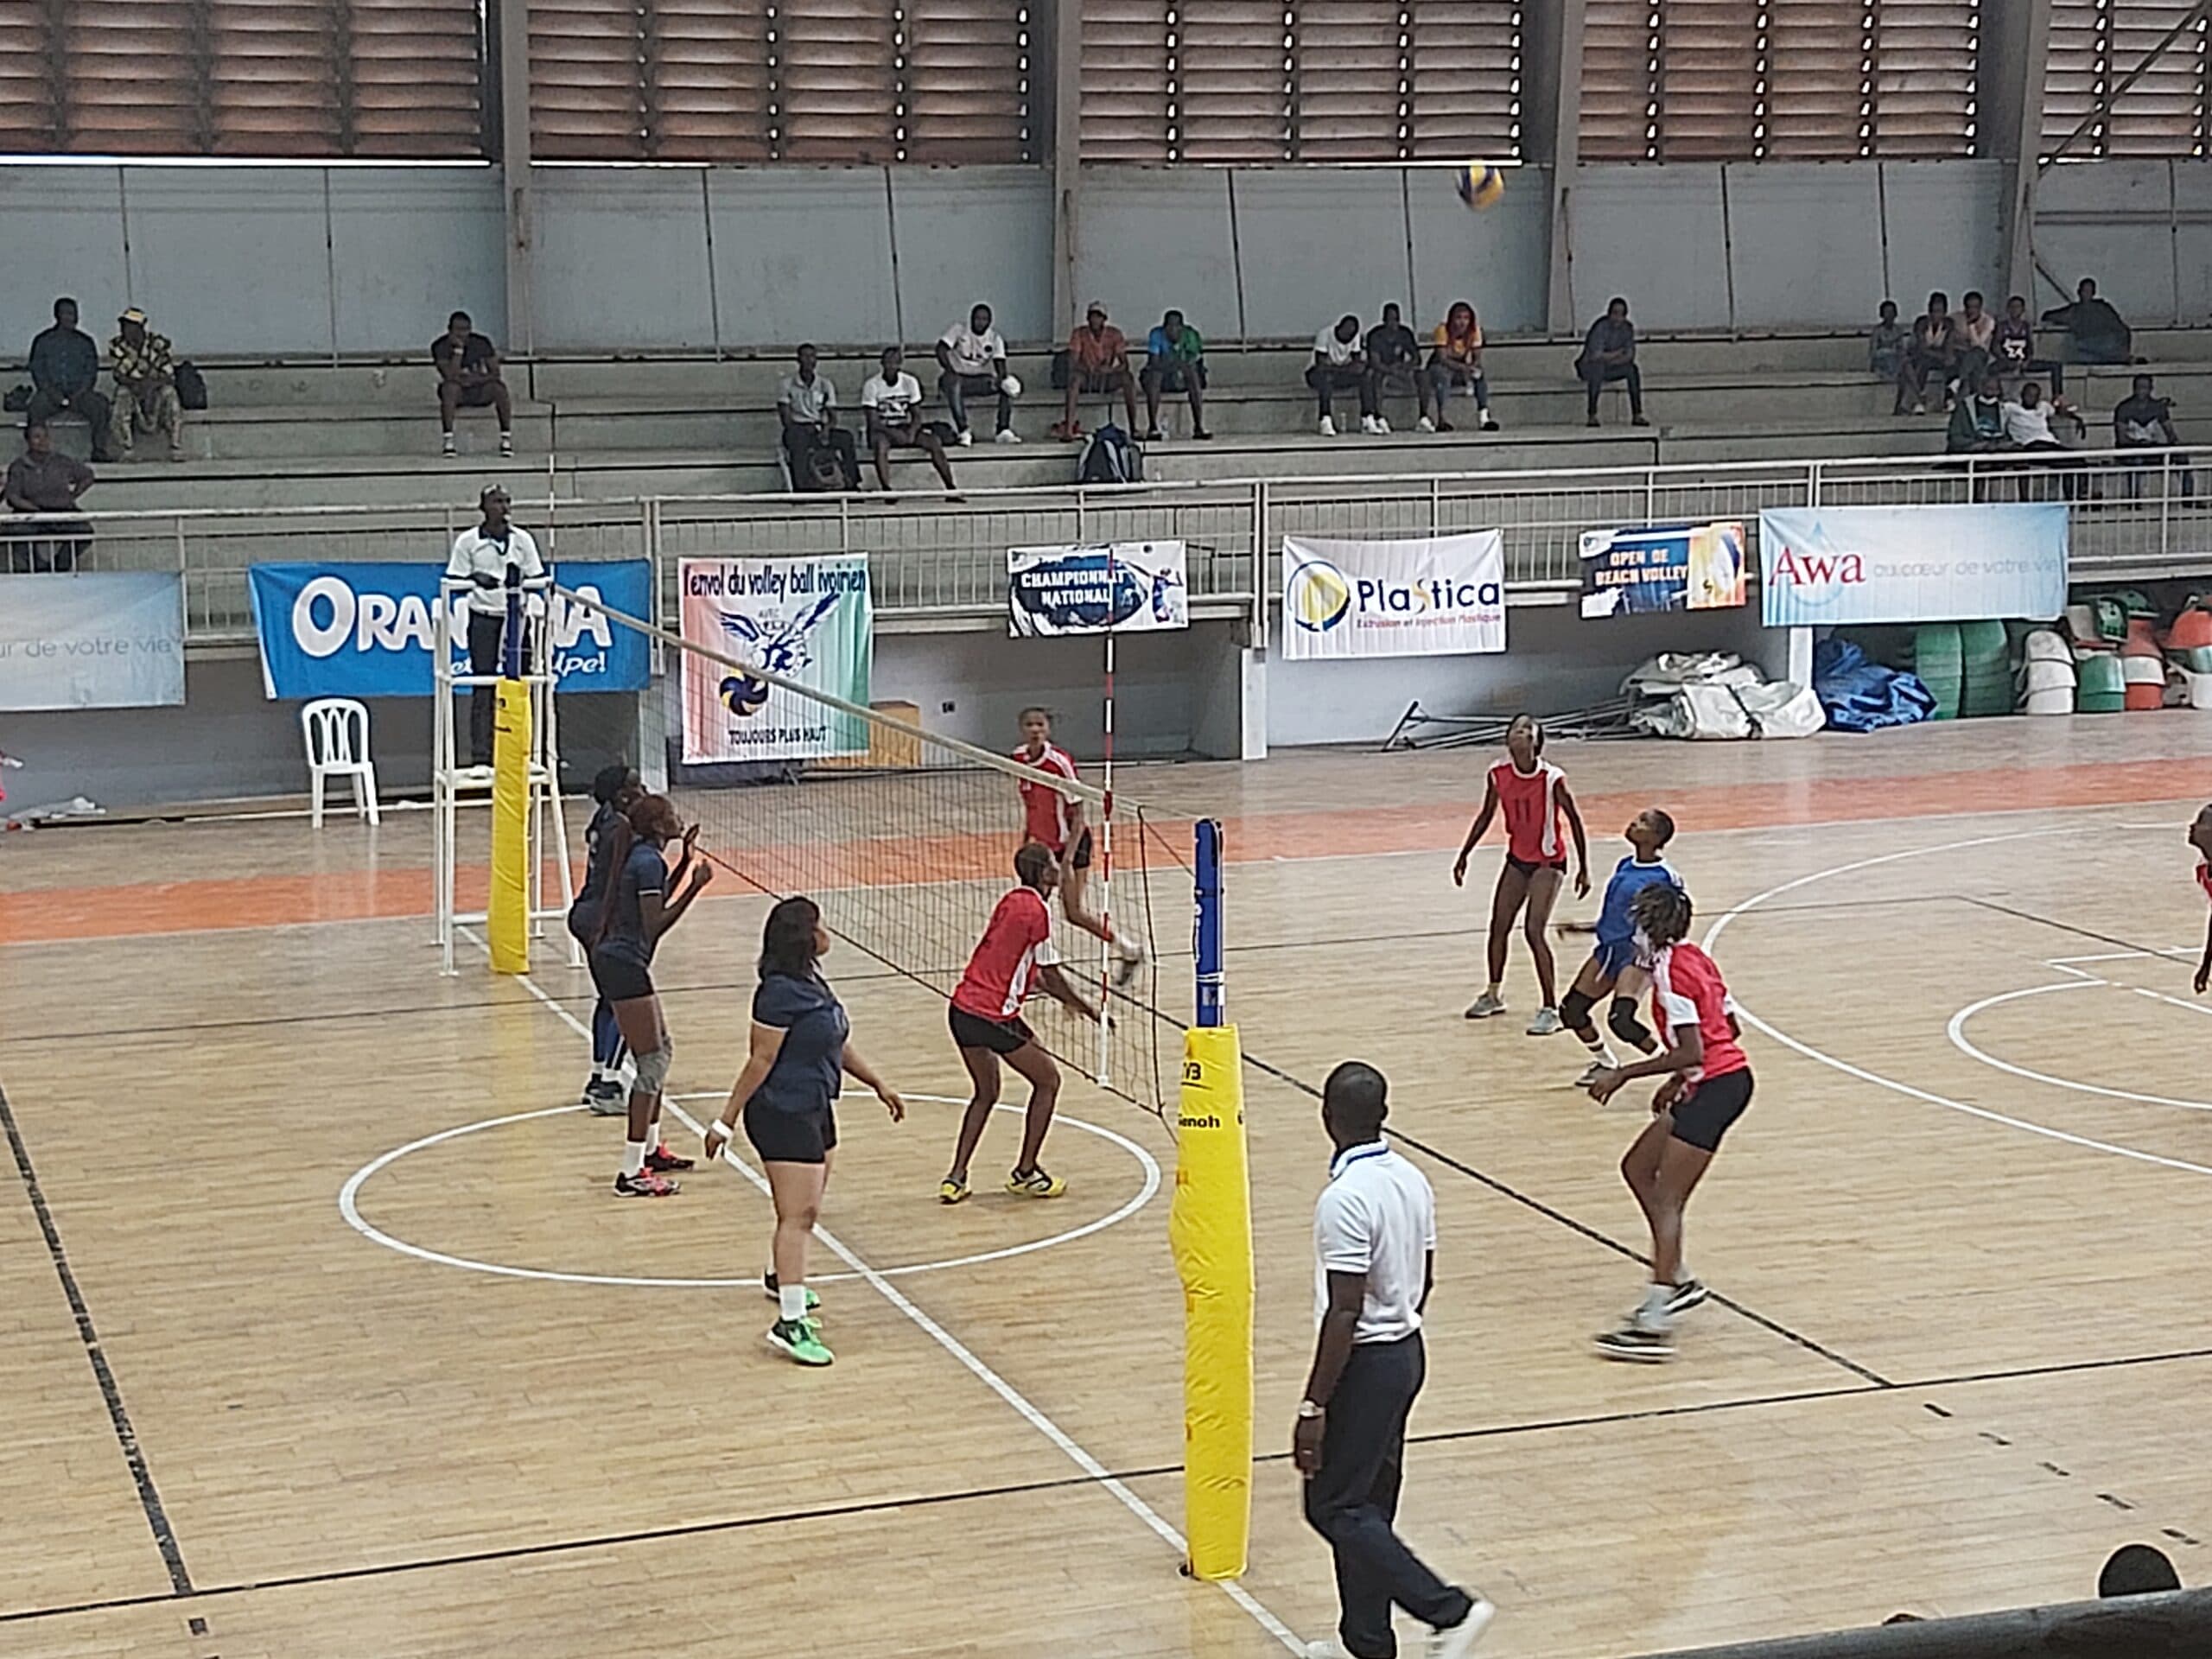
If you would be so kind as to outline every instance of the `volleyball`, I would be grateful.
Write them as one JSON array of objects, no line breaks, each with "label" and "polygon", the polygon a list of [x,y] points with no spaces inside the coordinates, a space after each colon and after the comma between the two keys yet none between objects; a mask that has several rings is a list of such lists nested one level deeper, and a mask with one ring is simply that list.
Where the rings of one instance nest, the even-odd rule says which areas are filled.
[{"label": "volleyball", "polygon": [[1456,168],[1454,181],[1457,193],[1465,205],[1473,211],[1487,210],[1502,200],[1506,186],[1504,169],[1485,162],[1471,162]]}]

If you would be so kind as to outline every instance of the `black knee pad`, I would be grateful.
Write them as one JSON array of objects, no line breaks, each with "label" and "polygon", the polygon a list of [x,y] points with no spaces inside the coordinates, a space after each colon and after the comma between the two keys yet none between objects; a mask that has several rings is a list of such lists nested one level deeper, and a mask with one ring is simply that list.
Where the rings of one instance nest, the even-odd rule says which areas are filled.
[{"label": "black knee pad", "polygon": [[1570,1029],[1579,1033],[1590,1027],[1592,1021],[1590,1016],[1595,1000],[1578,988],[1570,988],[1562,1000],[1560,1011],[1563,1023]]},{"label": "black knee pad", "polygon": [[1652,1040],[1652,1032],[1637,1018],[1636,999],[1626,996],[1616,996],[1611,1005],[1608,1023],[1611,1031],[1624,1040],[1639,1048],[1643,1047]]}]

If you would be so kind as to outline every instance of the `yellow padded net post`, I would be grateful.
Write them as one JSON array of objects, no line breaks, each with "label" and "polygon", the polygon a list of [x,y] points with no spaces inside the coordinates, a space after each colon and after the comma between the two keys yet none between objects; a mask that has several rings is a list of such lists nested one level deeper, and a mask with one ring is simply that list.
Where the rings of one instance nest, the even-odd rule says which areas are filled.
[{"label": "yellow padded net post", "polygon": [[519,680],[504,677],[498,683],[492,814],[491,861],[486,938],[492,969],[495,973],[520,975],[528,972],[530,912],[529,855],[530,766],[532,747],[532,713],[529,685]]},{"label": "yellow padded net post", "polygon": [[1185,1469],[1188,1572],[1200,1580],[1236,1579],[1245,1570],[1249,1540],[1254,1411],[1253,1353],[1254,1262],[1239,1046],[1234,1026],[1187,1030],[1178,1127],[1178,1159],[1169,1233],[1185,1301]]}]

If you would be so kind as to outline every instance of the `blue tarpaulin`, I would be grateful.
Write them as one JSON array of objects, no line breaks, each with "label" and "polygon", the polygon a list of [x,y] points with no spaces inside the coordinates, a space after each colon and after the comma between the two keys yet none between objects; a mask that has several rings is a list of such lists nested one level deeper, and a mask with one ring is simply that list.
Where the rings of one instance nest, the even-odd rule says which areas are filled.
[{"label": "blue tarpaulin", "polygon": [[1833,636],[1817,644],[1812,683],[1833,729],[1861,732],[1922,721],[1932,717],[1936,703],[1934,696],[1915,675],[1869,664],[1862,649],[1847,639]]}]

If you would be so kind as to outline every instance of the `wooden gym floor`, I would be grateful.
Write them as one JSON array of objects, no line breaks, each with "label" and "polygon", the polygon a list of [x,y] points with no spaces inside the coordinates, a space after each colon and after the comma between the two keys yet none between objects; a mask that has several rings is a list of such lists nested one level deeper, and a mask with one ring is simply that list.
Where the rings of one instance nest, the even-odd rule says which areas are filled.
[{"label": "wooden gym floor", "polygon": [[[1502,1604],[1487,1653],[1597,1656],[2085,1595],[2112,1547],[2152,1541],[2196,1584],[2212,1561],[2212,1499],[2198,1457],[2211,1364],[2201,1271],[2212,1236],[2212,1028],[2187,979],[2206,922],[2182,827],[2212,789],[2212,723],[2183,715],[1961,727],[1770,745],[1562,747],[1604,873],[1630,811],[1660,801],[1683,821],[1675,852],[1749,1021],[1760,1093],[1692,1211],[1689,1260],[1716,1290],[1670,1368],[1608,1366],[1586,1344],[1636,1294],[1640,1224],[1613,1167],[1643,1109],[1573,1093],[1579,1050],[1520,1034],[1534,988],[1516,944],[1505,1020],[1466,1025],[1495,846],[1461,897],[1447,875],[1487,755],[1322,754],[1135,773],[1126,792],[1230,820],[1230,998],[1245,1040],[1259,1269],[1259,1443],[1251,1568],[1240,1598],[1179,1580],[1159,1529],[1180,1526],[1179,1299],[1163,1235],[1173,1147],[1150,1117],[1078,1084],[1051,1152],[1074,1189],[1058,1206],[933,1203],[963,1084],[933,999],[865,962],[831,958],[859,1042],[917,1102],[903,1128],[851,1102],[821,1263],[836,1368],[803,1374],[761,1347],[766,1199],[732,1171],[696,1172],[673,1203],[611,1200],[616,1130],[574,1109],[588,983],[556,959],[530,982],[435,976],[423,818],[309,831],[296,820],[48,831],[0,841],[0,1074],[13,1156],[0,1185],[0,1651],[16,1658],[397,1659],[402,1656],[1257,1659],[1332,1630],[1329,1573],[1281,1451],[1310,1347],[1309,1211],[1327,1156],[1308,1086],[1355,1054],[1392,1076],[1397,1128],[1439,1192],[1440,1275],[1402,1523],[1418,1549]],[[662,953],[682,1109],[710,1112],[738,1065],[760,903],[723,885]],[[987,1143],[980,1173],[1011,1152],[1010,1122]]]}]

